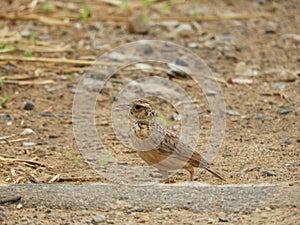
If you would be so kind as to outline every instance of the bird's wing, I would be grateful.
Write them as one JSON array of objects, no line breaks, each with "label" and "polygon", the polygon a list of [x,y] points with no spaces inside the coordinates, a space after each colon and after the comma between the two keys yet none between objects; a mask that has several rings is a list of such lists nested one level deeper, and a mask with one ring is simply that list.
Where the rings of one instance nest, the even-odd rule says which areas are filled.
[{"label": "bird's wing", "polygon": [[[183,161],[187,162],[193,166],[196,167],[200,166],[200,167],[204,168],[209,166],[209,164],[200,154],[187,144],[179,140],[178,136],[172,144],[174,150],[173,154]],[[174,135],[168,132],[166,135],[166,139],[168,135],[172,136]],[[172,138],[173,140],[175,139],[173,138]]]},{"label": "bird's wing", "polygon": [[153,128],[157,133],[153,136],[158,136],[152,138],[157,139],[159,138],[157,137],[162,135],[165,137],[164,138],[161,143],[159,148],[156,149],[160,152],[160,153],[166,157],[173,157],[180,161],[188,163],[195,167],[199,166],[203,168],[208,167],[209,163],[197,152],[193,150],[190,146],[184,143],[179,140],[178,136],[168,131],[162,127],[158,124],[155,124]]},{"label": "bird's wing", "polygon": [[165,135],[164,138],[160,144],[155,150],[156,151],[165,159],[170,158],[170,162],[171,162],[175,163],[177,159],[177,164],[181,162],[183,167],[186,163],[194,167],[200,167],[205,169],[220,179],[225,180],[222,176],[212,169],[209,168],[209,164],[199,153],[195,151],[188,145],[184,143],[179,140],[178,136],[166,130],[161,127],[155,129],[159,129],[157,134],[160,135]]}]

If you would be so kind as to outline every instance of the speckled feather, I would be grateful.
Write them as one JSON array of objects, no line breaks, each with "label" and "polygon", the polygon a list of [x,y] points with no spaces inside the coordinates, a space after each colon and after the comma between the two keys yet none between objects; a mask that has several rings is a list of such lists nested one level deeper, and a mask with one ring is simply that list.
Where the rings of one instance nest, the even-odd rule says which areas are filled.
[{"label": "speckled feather", "polygon": [[[205,169],[220,179],[224,180],[225,179],[216,172],[209,168],[209,164],[199,153],[195,151],[188,145],[182,142],[180,142],[178,136],[163,128],[154,118],[156,114],[151,105],[151,102],[147,100],[138,100],[132,104],[131,115],[134,120],[134,124],[135,128],[134,130],[136,137],[142,140],[145,140],[150,137],[151,142],[158,144],[157,147],[147,151],[138,151],[138,155],[146,162],[150,165],[155,167],[167,178],[168,171],[175,170],[182,168],[189,171],[191,175],[191,180],[193,177],[194,171],[193,167],[200,167]],[[161,140],[162,136],[164,138]]]}]

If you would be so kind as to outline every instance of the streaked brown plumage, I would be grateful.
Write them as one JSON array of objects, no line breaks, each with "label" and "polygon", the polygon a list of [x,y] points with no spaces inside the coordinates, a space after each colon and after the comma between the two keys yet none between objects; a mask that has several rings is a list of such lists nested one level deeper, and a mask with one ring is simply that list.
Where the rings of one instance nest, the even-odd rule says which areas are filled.
[{"label": "streaked brown plumage", "polygon": [[184,143],[180,142],[178,137],[165,129],[156,122],[155,118],[157,115],[156,111],[154,110],[150,101],[145,99],[143,99],[132,102],[130,113],[135,125],[133,126],[134,132],[137,138],[143,141],[150,137],[151,143],[159,143],[157,146],[150,150],[144,151],[138,151],[138,155],[147,163],[157,168],[162,174],[166,180],[166,182],[169,182],[168,171],[176,170],[182,168],[190,172],[190,180],[194,181],[194,167],[199,167],[205,169],[220,179],[224,180],[224,178],[216,172],[209,168],[209,164],[198,152],[194,151],[191,147]]}]

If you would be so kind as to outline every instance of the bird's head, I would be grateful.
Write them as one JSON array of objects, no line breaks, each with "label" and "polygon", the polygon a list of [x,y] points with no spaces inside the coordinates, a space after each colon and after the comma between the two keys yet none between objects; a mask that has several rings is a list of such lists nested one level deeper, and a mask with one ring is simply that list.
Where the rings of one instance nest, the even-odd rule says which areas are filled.
[{"label": "bird's head", "polygon": [[143,121],[149,121],[156,116],[156,112],[152,106],[151,102],[148,100],[144,99],[140,99],[135,101],[130,104],[131,105],[130,114],[133,119]]}]

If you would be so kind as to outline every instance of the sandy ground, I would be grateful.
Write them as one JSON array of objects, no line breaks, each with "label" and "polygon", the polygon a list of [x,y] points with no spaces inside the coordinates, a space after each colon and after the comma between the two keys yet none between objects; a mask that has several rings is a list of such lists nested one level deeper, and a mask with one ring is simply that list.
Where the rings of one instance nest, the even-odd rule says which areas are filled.
[{"label": "sandy ground", "polygon": [[[299,1],[267,1],[176,1],[167,7],[167,1],[160,1],[144,8],[139,1],[131,1],[128,12],[123,4],[119,6],[98,1],[87,1],[90,17],[84,20],[83,2],[3,1],[0,11],[0,53],[0,185],[24,183],[86,184],[92,182],[113,183],[109,174],[98,173],[88,164],[84,154],[89,148],[79,150],[73,133],[72,112],[73,97],[78,83],[89,69],[89,62],[123,44],[139,40],[151,39],[169,41],[190,49],[204,60],[213,72],[225,98],[226,108],[226,132],[217,156],[211,166],[225,177],[227,181],[221,181],[202,170],[196,170],[196,182],[204,182],[215,185],[238,184],[279,184],[283,182],[297,182],[300,177],[300,129],[300,85],[299,81],[300,67]],[[167,75],[167,65],[154,63],[145,71],[134,65],[119,71],[106,83],[96,103],[96,128],[109,155],[104,162],[112,157],[127,166],[147,166],[133,150],[122,145],[115,135],[112,127],[111,106],[118,101],[117,94],[130,82],[145,77],[159,76],[177,83],[191,95],[197,104],[200,128],[196,146],[198,151],[204,154],[209,138],[212,116],[205,95],[190,77],[173,76]],[[142,223],[171,224],[176,222],[190,224],[218,223],[218,215],[214,212],[196,213],[181,209],[163,210],[156,209],[149,212],[129,212],[122,210],[102,211],[92,210],[71,212],[65,209],[48,209],[43,206],[17,208],[17,204],[1,206],[0,215],[7,224],[36,224],[47,221],[49,225],[55,220],[62,224],[74,224],[91,223],[93,217],[100,214],[105,216],[105,223],[129,224]],[[273,209],[259,208],[249,213],[243,211],[227,215],[231,224],[294,224],[299,214],[299,208],[284,207]],[[180,121],[174,121],[174,108],[171,104],[155,98],[155,105],[167,122],[165,127],[179,133]],[[129,33],[128,19],[144,10],[143,21],[151,21],[145,34]],[[177,184],[188,180],[188,173],[181,170],[172,177]],[[25,101],[33,101],[34,110],[24,110]],[[202,16],[203,21],[196,21],[195,16]],[[2,217],[2,207],[5,212]]]}]

